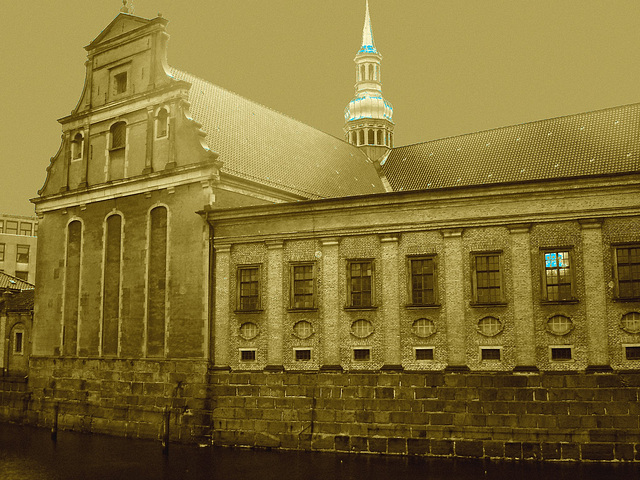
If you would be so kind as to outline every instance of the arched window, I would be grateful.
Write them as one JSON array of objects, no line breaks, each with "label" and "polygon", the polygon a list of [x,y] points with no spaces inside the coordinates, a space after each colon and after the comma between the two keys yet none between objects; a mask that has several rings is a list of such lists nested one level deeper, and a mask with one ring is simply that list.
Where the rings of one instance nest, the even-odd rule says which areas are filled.
[{"label": "arched window", "polygon": [[105,224],[104,267],[103,272],[104,278],[103,285],[102,354],[107,355],[117,355],[118,351],[119,322],[120,312],[120,287],[121,265],[122,235],[122,216],[115,214],[108,217]]},{"label": "arched window", "polygon": [[379,145],[383,145],[383,141],[382,138],[383,132],[382,130],[378,130],[377,133],[377,144]]},{"label": "arched window", "polygon": [[367,71],[368,80],[372,80],[373,78],[373,65],[369,64],[368,67],[368,73]]},{"label": "arched window", "polygon": [[67,239],[67,248],[65,266],[64,294],[63,329],[63,355],[77,355],[77,340],[79,308],[80,279],[81,261],[82,227],[81,222],[77,220],[73,220],[68,224]]},{"label": "arched window", "polygon": [[363,145],[364,143],[364,132],[363,130],[359,130],[358,133],[358,140],[357,145]]},{"label": "arched window", "polygon": [[375,144],[375,139],[374,137],[375,133],[373,129],[369,129],[368,134],[368,144],[371,145]]},{"label": "arched window", "polygon": [[354,144],[356,143],[356,137],[355,139],[356,132],[354,131],[350,131],[349,134],[349,143]]},{"label": "arched window", "polygon": [[75,133],[75,135],[71,143],[71,147],[72,159],[78,159],[82,158],[83,144],[83,136],[81,132]]},{"label": "arched window", "polygon": [[168,136],[168,122],[169,118],[168,116],[168,112],[165,108],[161,108],[158,112],[156,119],[156,138],[162,138]]},{"label": "arched window", "polygon": [[164,355],[165,345],[166,300],[167,262],[167,244],[168,222],[167,208],[160,206],[153,208],[150,212],[150,216],[147,282],[148,287],[147,296],[147,356],[154,357],[160,357]]},{"label": "arched window", "polygon": [[117,149],[125,147],[126,137],[126,122],[117,122],[111,126],[110,130],[111,138],[111,149]]},{"label": "arched window", "polygon": [[365,67],[366,66],[362,65],[360,67],[360,81],[364,81],[365,79]]}]

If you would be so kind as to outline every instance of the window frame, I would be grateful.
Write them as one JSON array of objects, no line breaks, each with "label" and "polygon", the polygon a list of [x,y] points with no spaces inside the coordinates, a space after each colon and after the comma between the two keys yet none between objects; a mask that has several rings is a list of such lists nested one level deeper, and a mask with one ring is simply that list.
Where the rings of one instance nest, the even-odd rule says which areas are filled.
[{"label": "window frame", "polygon": [[[315,261],[304,261],[300,262],[289,262],[289,289],[290,293],[289,298],[289,311],[308,311],[317,309],[317,267]],[[312,288],[311,299],[311,306],[296,306],[295,297],[296,296],[295,291],[295,269],[301,267],[307,267],[312,266],[311,275]],[[308,281],[309,279],[305,278],[301,281]]]},{"label": "window frame", "polygon": [[3,234],[4,232],[4,219],[0,219],[0,234]]},{"label": "window frame", "polygon": [[[304,364],[305,363],[312,362],[313,360],[313,349],[310,347],[294,347],[293,350],[293,361],[296,363],[300,363]],[[303,351],[308,351],[309,353],[309,358],[307,359],[299,359],[297,358],[298,352],[302,352]]]},{"label": "window frame", "polygon": [[[351,259],[346,261],[347,299],[347,304],[344,309],[361,310],[369,310],[377,308],[376,299],[376,291],[375,284],[376,278],[375,259],[371,258],[364,258],[362,259]],[[353,296],[351,268],[353,264],[364,264],[369,263],[371,267],[371,271],[370,305],[353,305]],[[360,292],[355,292],[362,294],[362,289]],[[359,278],[363,278],[361,275]]]},{"label": "window frame", "polygon": [[[170,112],[167,106],[163,106],[159,108],[155,116],[155,139],[159,140],[168,138],[169,134],[169,129],[170,125],[169,124]],[[164,119],[164,133],[160,135],[162,125],[161,112],[165,112],[166,116]]]},{"label": "window frame", "polygon": [[[30,247],[29,245],[17,244],[16,247],[16,263],[25,264],[29,264],[30,258]],[[21,261],[21,255],[25,255],[25,252],[21,253],[20,250],[22,248],[26,248],[26,261]]]},{"label": "window frame", "polygon": [[640,344],[637,343],[633,344],[628,344],[624,343],[626,344],[622,344],[623,352],[623,359],[626,361],[633,362],[640,361],[640,356],[637,357],[639,358],[629,358],[627,354],[629,348],[638,349],[640,349]]},{"label": "window frame", "polygon": [[[471,271],[472,297],[471,306],[477,306],[506,305],[504,274],[504,256],[502,250],[496,250],[494,251],[485,251],[471,252]],[[481,257],[492,257],[497,255],[498,259],[499,299],[495,301],[480,301],[478,293],[478,278],[477,259]]]},{"label": "window frame", "polygon": [[[479,347],[479,360],[481,363],[486,362],[503,362],[503,346],[499,345],[484,345]],[[493,351],[496,350],[499,352],[499,358],[484,358],[482,354],[486,351]]]},{"label": "window frame", "polygon": [[[235,312],[240,313],[262,312],[262,271],[261,264],[247,264],[245,265],[238,265],[236,268],[236,305]],[[257,304],[255,309],[242,309],[242,283],[241,279],[243,270],[251,270],[253,269],[257,269]],[[253,283],[251,282],[243,282],[246,283]]]},{"label": "window frame", "polygon": [[[435,307],[439,306],[438,283],[438,276],[437,272],[438,268],[437,255],[433,254],[431,255],[424,255],[408,256],[406,263],[408,280],[407,285],[408,296],[409,302],[406,307],[418,307],[422,308],[427,307]],[[413,272],[413,261],[431,261],[433,268],[432,275],[433,289],[432,287],[433,295],[433,302],[427,303],[428,302],[416,303],[415,298],[413,284],[414,275]],[[422,291],[425,291],[423,287]]]},{"label": "window frame", "polygon": [[[435,361],[435,347],[431,346],[414,346],[413,349],[413,360],[416,362],[431,362]],[[417,358],[417,352],[418,350],[422,351],[423,350],[427,350],[431,351],[431,358],[421,359]]]},{"label": "window frame", "polygon": [[[122,120],[118,120],[110,125],[109,130],[109,152],[114,152],[126,149],[127,143],[128,129],[128,125],[126,121]],[[114,146],[114,142],[115,132],[114,127],[121,124],[122,124],[124,131],[123,143],[119,146]]]},{"label": "window frame", "polygon": [[[352,362],[358,363],[362,363],[371,362],[372,360],[372,348],[368,346],[354,346],[356,347],[352,347],[352,357],[351,355]],[[356,351],[367,351],[368,355],[366,359],[362,359],[356,358]]]},{"label": "window frame", "polygon": [[84,144],[84,135],[82,131],[77,131],[72,137],[70,144],[71,144],[71,161],[77,161],[82,160],[83,156]]},{"label": "window frame", "polygon": [[[258,359],[257,353],[257,349],[255,348],[240,348],[238,349],[239,355],[238,359],[240,363],[243,364],[247,364],[256,363]],[[254,353],[253,354],[253,359],[243,359],[242,357],[245,352],[249,353],[250,352]]]},{"label": "window frame", "polygon": [[[549,361],[553,363],[555,362],[564,363],[571,362],[575,362],[574,349],[574,345],[549,345]],[[571,354],[571,358],[567,359],[553,359],[553,349],[569,349]]]},{"label": "window frame", "polygon": [[[614,301],[627,302],[636,302],[640,300],[640,295],[636,296],[621,297],[619,284],[620,285],[618,257],[618,249],[628,249],[635,248],[640,249],[640,243],[625,243],[623,244],[616,244],[612,245],[612,273],[614,286],[613,297]],[[636,281],[632,279],[631,282]]]},{"label": "window frame", "polygon": [[[19,230],[19,234],[23,236],[32,236],[33,230],[33,223],[31,222],[24,221],[23,223],[21,220]],[[28,225],[29,227],[28,234],[23,232],[25,232],[28,230],[23,229],[23,225]]]},{"label": "window frame", "polygon": [[[25,351],[25,331],[24,327],[20,326],[15,326],[13,330],[13,343],[12,354],[17,355],[24,355]],[[20,348],[18,351],[18,343],[17,338],[19,333],[20,335]]]},{"label": "window frame", "polygon": [[[553,304],[572,303],[577,303],[578,301],[575,290],[575,256],[573,253],[573,247],[568,246],[564,247],[548,247],[540,248],[540,254],[541,292],[541,303]],[[552,253],[557,254],[561,252],[567,252],[569,257],[569,266],[570,292],[570,298],[549,300],[547,278],[547,269],[545,259],[545,254]],[[552,267],[556,269],[560,267]]]},{"label": "window frame", "polygon": [[[19,221],[7,220],[5,222],[5,227],[4,232],[5,234],[18,235],[19,229]],[[14,228],[9,228],[10,223],[11,225],[15,224],[15,233],[13,233]],[[8,230],[12,230],[11,232]]]},{"label": "window frame", "polygon": [[28,282],[29,273],[30,272],[22,270],[24,271],[15,271],[14,274],[15,277],[23,281]]},{"label": "window frame", "polygon": [[6,248],[6,244],[4,243],[0,243],[0,262],[4,261],[5,259]]}]

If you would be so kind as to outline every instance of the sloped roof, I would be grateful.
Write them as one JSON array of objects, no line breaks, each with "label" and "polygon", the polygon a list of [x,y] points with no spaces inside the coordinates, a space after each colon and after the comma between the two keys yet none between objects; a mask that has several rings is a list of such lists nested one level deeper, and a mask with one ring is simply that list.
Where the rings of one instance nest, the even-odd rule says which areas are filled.
[{"label": "sloped roof", "polygon": [[218,153],[223,165],[222,171],[247,179],[273,186],[310,199],[380,193],[385,191],[372,162],[357,148],[341,140],[185,72],[171,68],[171,76],[192,83],[189,96],[191,114],[207,134],[206,141],[210,149]]},{"label": "sloped roof", "polygon": [[417,144],[394,148],[381,167],[394,191],[412,190],[572,177],[640,171],[640,104],[633,104],[484,131]]},{"label": "sloped roof", "polygon": [[33,310],[34,306],[34,295],[35,291],[32,289],[13,293],[0,298],[0,304],[2,304],[2,308],[8,311],[16,311]]},{"label": "sloped roof", "polygon": [[34,285],[18,278],[5,273],[6,272],[0,272],[0,290],[8,289],[13,290],[27,290],[34,289]]}]

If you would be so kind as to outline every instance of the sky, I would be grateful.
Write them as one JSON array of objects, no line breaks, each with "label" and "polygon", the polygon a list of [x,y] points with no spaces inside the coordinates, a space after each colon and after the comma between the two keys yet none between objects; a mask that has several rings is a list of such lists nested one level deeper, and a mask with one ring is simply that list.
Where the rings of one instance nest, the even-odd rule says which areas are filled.
[{"label": "sky", "polygon": [[[625,104],[640,102],[640,0],[369,0],[375,45],[382,56],[383,96],[393,104],[396,146]],[[361,43],[366,0],[133,0],[134,14],[150,19],[161,13],[169,22],[169,64],[295,118],[329,134],[343,138],[344,108],[354,94],[354,57]],[[122,0],[0,0],[0,212],[30,216],[35,211],[29,199],[36,196],[46,177],[46,168],[60,146],[61,129],[57,119],[68,115],[79,99],[84,83],[86,47],[119,12]]]}]

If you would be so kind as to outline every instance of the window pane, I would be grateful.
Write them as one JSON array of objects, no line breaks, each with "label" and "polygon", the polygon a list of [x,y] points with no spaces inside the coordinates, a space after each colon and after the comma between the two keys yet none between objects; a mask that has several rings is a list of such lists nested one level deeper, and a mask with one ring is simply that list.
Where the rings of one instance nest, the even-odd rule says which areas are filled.
[{"label": "window pane", "polygon": [[559,251],[557,252],[544,253],[545,263],[545,279],[547,287],[547,300],[553,301],[572,300],[572,289],[571,287],[572,281],[570,268],[569,251]]},{"label": "window pane", "polygon": [[5,233],[8,234],[13,234],[17,235],[18,233],[18,222],[16,221],[11,221],[7,220],[6,223]]}]

